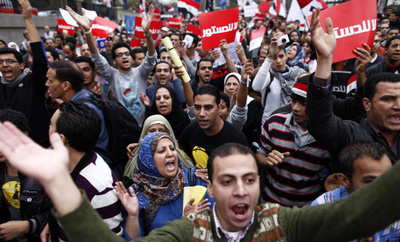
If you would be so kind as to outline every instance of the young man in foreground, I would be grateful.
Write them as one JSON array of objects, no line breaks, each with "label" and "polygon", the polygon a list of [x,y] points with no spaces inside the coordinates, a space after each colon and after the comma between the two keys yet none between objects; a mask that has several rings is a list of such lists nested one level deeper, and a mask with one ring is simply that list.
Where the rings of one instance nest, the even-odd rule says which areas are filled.
[{"label": "young man in foreground", "polygon": [[[208,188],[209,194],[215,198],[216,204],[213,210],[206,210],[199,214],[191,214],[152,232],[149,236],[138,239],[138,241],[188,241],[192,240],[203,241],[242,241],[254,240],[261,241],[347,241],[371,236],[375,231],[382,229],[399,218],[400,208],[400,186],[400,164],[395,164],[394,167],[370,184],[354,192],[347,198],[316,207],[290,208],[268,203],[261,206],[256,206],[259,195],[259,180],[256,162],[253,154],[246,148],[237,144],[226,144],[214,150],[208,163],[208,170],[210,181]],[[10,123],[0,124],[0,150],[16,168],[42,183],[47,193],[52,200],[59,220],[70,241],[124,241],[121,237],[115,236],[92,209],[86,197],[82,195],[74,184],[68,172],[68,153],[57,132],[50,137],[54,150],[45,150],[33,142]],[[328,34],[324,34],[320,25],[317,11],[313,11],[312,24],[313,37],[317,37],[317,41],[325,41],[329,46],[332,54],[336,44],[331,19],[326,20]],[[122,199],[131,199],[135,205],[136,197],[128,198],[126,194]],[[320,57],[324,57],[324,53],[320,53]]]}]

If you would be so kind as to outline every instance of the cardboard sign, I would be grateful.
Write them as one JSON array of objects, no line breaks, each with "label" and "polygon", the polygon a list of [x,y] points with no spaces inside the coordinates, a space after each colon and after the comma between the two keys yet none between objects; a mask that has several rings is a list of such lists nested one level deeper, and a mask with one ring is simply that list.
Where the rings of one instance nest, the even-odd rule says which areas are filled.
[{"label": "cardboard sign", "polygon": [[68,32],[68,35],[74,35],[75,32],[74,27],[74,26],[68,24],[65,20],[61,19],[57,19],[58,31],[59,33],[63,33],[64,31],[64,30]]},{"label": "cardboard sign", "polygon": [[[138,17],[136,17],[135,22],[135,31],[134,36],[140,39],[145,39],[144,33],[143,31],[141,21],[142,23],[142,18]],[[153,20],[151,23],[150,28],[150,32],[152,33],[152,37],[153,39],[157,39],[158,36],[162,27],[162,22]]]},{"label": "cardboard sign", "polygon": [[239,16],[239,10],[236,6],[236,8],[232,9],[216,11],[207,13],[203,13],[199,15],[199,19],[201,34],[203,49],[205,50],[214,48],[218,47],[221,39],[226,39],[227,43],[231,43],[235,41],[235,37],[238,26]]},{"label": "cardboard sign", "polygon": [[182,24],[183,20],[179,18],[169,18],[168,23],[169,21],[169,28],[180,29],[180,28]]},{"label": "cardboard sign", "polygon": [[91,27],[92,29],[92,34],[93,36],[97,36],[103,38],[108,38],[108,33],[114,31],[114,29],[118,27],[118,24],[115,23],[109,20],[105,19],[101,17],[96,17],[92,23]]},{"label": "cardboard sign", "polygon": [[259,13],[259,6],[257,5],[248,5],[243,7],[244,11],[244,17],[251,17],[255,16],[256,13]]},{"label": "cardboard sign", "polygon": [[131,40],[129,43],[131,48],[141,47],[141,45],[140,40]]},{"label": "cardboard sign", "polygon": [[161,10],[159,9],[155,9],[154,11],[153,18],[157,20],[159,20],[161,16]]},{"label": "cardboard sign", "polygon": [[188,24],[186,30],[186,32],[195,34],[199,36],[201,35],[201,33],[200,28],[197,27],[191,24]]},{"label": "cardboard sign", "polygon": [[[348,59],[357,57],[353,51],[356,47],[361,47],[364,42],[372,48],[377,25],[377,4],[376,0],[353,0],[332,7],[320,12],[320,22],[325,32],[325,20],[328,16],[332,19],[334,32],[336,36],[337,45],[333,57],[333,63]],[[307,21],[311,22],[311,16],[309,16]]]},{"label": "cardboard sign", "polygon": [[100,39],[96,40],[97,44],[98,47],[100,51],[105,51],[105,45],[106,39],[102,38],[104,39]]},{"label": "cardboard sign", "polygon": [[134,33],[135,21],[136,16],[135,18],[135,16],[131,16],[125,15],[125,25],[126,30],[127,30],[131,33],[133,34]]}]

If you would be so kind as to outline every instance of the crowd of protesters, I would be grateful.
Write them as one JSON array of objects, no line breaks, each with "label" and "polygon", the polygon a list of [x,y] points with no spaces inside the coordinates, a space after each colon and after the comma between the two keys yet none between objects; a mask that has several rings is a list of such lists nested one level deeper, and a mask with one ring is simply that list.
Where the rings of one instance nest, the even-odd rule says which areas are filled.
[{"label": "crowd of protesters", "polygon": [[[185,31],[188,24],[199,26],[197,18],[185,19],[179,29],[163,26],[157,39],[153,39],[150,30],[154,9],[151,4],[142,20],[144,36],[139,47],[131,48],[130,41],[136,38],[122,26],[109,33],[104,50],[99,49],[88,18],[66,7],[79,26],[73,36],[55,31],[46,26],[44,36],[40,36],[32,19],[30,0],[18,0],[26,28],[22,44],[0,40],[0,122],[12,122],[20,131],[44,148],[51,149],[51,135],[57,132],[68,153],[67,169],[75,185],[85,192],[90,204],[114,233],[127,241],[143,236],[173,220],[210,210],[217,229],[206,236],[233,241],[251,239],[246,235],[253,222],[234,231],[225,228],[228,219],[218,209],[218,204],[224,201],[214,192],[216,180],[212,181],[213,164],[225,149],[252,155],[257,163],[260,186],[257,186],[257,203],[275,203],[288,208],[329,203],[353,193],[363,193],[361,188],[391,168],[400,157],[400,57],[399,14],[388,7],[377,18],[377,26],[373,45],[362,43],[353,51],[357,58],[331,63],[337,41],[327,20],[327,34],[322,31],[315,11],[308,31],[297,21],[286,21],[281,15],[258,18],[240,17],[238,31],[243,38],[241,42],[229,43],[221,38],[219,48],[204,50],[201,36]],[[59,208],[45,181],[45,174],[39,179],[28,178],[4,154],[0,153],[0,241],[69,241],[70,231],[57,221],[58,215],[50,212],[53,205]],[[388,226],[384,222],[372,230],[339,238],[373,241],[400,241],[400,220]],[[209,188],[203,201],[194,204],[194,198],[184,204],[184,187],[197,185]],[[161,39],[170,38],[190,78],[190,83],[183,80],[183,70],[174,64]],[[251,32],[265,27],[265,33],[255,58],[249,52]],[[235,215],[231,222],[245,215],[253,205],[235,204],[230,208]],[[258,180],[249,175],[242,182],[258,185]],[[300,241],[313,241],[313,235],[302,234]],[[240,183],[224,177],[223,186]],[[280,41],[286,34],[289,42],[282,45]],[[357,209],[344,216],[356,217]],[[285,233],[275,224],[280,236]],[[233,196],[251,196],[245,192]],[[223,167],[229,168],[228,159]]]}]

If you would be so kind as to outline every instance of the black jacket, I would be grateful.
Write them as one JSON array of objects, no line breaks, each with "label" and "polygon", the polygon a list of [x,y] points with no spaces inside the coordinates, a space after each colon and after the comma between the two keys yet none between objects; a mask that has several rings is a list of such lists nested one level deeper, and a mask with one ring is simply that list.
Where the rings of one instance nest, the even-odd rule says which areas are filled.
[{"label": "black jacket", "polygon": [[[48,213],[52,205],[51,204],[50,200],[45,193],[44,188],[36,180],[27,177],[20,173],[17,173],[21,183],[20,192],[20,207],[21,215],[23,220],[28,220],[30,224],[30,231],[26,236],[29,242],[33,242],[40,241],[40,234],[47,222]],[[3,192],[0,192],[0,224],[10,221],[10,213],[7,206],[8,201],[5,198]],[[3,170],[6,170],[6,166],[5,163],[0,163],[0,183],[2,187],[5,180],[5,176]]]},{"label": "black jacket", "polygon": [[33,42],[31,45],[33,56],[33,65],[31,73],[27,74],[19,84],[13,87],[9,87],[0,83],[0,109],[13,109],[22,112],[28,120],[31,129],[30,136],[36,142],[45,147],[49,146],[48,132],[50,119],[46,109],[44,96],[47,89],[45,85],[47,79],[46,76],[48,68],[47,59],[42,42]]},{"label": "black jacket", "polygon": [[397,143],[397,151],[398,155],[395,155],[385,138],[380,133],[376,133],[370,124],[367,119],[362,119],[359,123],[354,121],[341,119],[332,112],[332,87],[328,90],[324,90],[310,82],[307,93],[306,116],[307,114],[307,125],[309,132],[317,141],[317,142],[330,151],[332,157],[334,157],[336,161],[339,153],[345,146],[358,141],[371,142],[379,144],[385,147],[388,155],[393,164],[395,162],[400,158],[400,142]]}]

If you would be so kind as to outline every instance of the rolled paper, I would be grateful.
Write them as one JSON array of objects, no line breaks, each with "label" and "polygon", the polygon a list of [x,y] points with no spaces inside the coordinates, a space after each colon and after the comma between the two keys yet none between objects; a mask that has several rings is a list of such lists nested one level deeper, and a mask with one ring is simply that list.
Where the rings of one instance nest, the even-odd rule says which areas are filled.
[{"label": "rolled paper", "polygon": [[184,71],[184,73],[182,77],[181,77],[185,83],[189,82],[191,81],[189,76],[180,59],[178,54],[175,49],[169,37],[165,37],[161,40],[163,44],[167,50],[170,56],[173,63],[180,69]]}]

